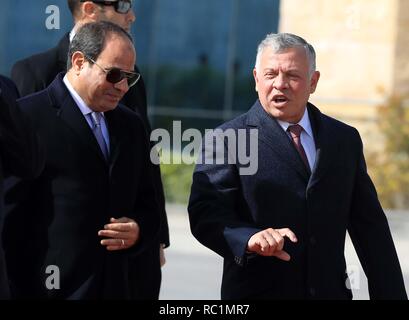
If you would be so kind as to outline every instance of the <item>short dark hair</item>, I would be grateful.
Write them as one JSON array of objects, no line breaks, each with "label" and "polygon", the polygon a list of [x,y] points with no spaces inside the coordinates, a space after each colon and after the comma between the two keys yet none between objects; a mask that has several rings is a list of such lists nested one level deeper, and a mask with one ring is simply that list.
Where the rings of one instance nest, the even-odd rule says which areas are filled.
[{"label": "short dark hair", "polygon": [[78,13],[80,6],[80,0],[67,0],[67,2],[69,9],[70,10],[73,17],[75,18],[78,14]]},{"label": "short dark hair", "polygon": [[114,34],[128,40],[133,44],[132,38],[129,33],[119,26],[113,23],[105,21],[95,22],[84,24],[77,32],[71,42],[69,47],[67,63],[67,70],[70,70],[72,66],[71,60],[74,53],[78,51],[82,52],[87,57],[95,61],[96,61],[103,50],[104,50],[108,36]]}]

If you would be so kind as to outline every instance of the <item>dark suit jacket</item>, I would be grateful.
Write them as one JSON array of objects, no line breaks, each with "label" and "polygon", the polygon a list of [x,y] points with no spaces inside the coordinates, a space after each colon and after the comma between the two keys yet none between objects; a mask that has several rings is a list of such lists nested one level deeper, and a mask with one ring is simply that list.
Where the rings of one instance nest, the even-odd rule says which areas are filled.
[{"label": "dark suit jacket", "polygon": [[[381,299],[386,298],[397,299],[406,298],[402,274],[386,218],[379,203],[375,189],[367,173],[360,136],[355,129],[320,113],[311,103],[307,105],[314,133],[317,151],[316,163],[310,176],[294,146],[277,121],[268,115],[258,101],[247,113],[221,126],[221,129],[246,130],[248,149],[250,129],[258,129],[258,171],[253,175],[239,175],[239,168],[244,166],[233,164],[197,164],[194,174],[189,206],[189,214],[192,233],[203,244],[225,258],[222,286],[222,299],[251,298],[284,299],[352,299],[351,291],[346,287],[347,278],[344,251],[345,235],[348,230],[369,282],[370,298]],[[291,260],[286,262],[273,257],[264,257],[246,253],[247,242],[253,234],[269,227],[276,228],[290,228],[298,238],[297,244],[286,240],[284,249],[290,254]],[[204,144],[204,150],[210,148]]]},{"label": "dark suit jacket", "polygon": [[[44,151],[39,142],[37,135],[30,124],[17,106],[15,101],[18,97],[18,93],[17,89],[10,79],[0,76],[0,235],[2,234],[4,214],[3,201],[3,174],[7,176],[11,174],[26,178],[31,178],[37,176],[40,172],[44,164]],[[0,299],[5,299],[9,297],[9,287],[6,275],[6,267],[1,239],[0,237]]]},{"label": "dark suit jacket", "polygon": [[[43,297],[69,299],[130,298],[128,258],[138,255],[158,241],[159,221],[159,211],[153,187],[149,156],[149,141],[142,121],[135,113],[120,105],[115,109],[105,113],[110,139],[110,162],[106,162],[91,129],[62,81],[63,74],[59,74],[47,89],[19,100],[19,104],[24,112],[32,121],[46,146],[46,163],[40,177],[28,183],[19,181],[7,191],[6,202],[8,210],[5,222],[5,236],[6,259],[12,286],[12,292],[17,297]],[[138,222],[141,232],[141,240],[131,249],[109,252],[100,243],[101,238],[96,234],[113,217],[127,216]],[[60,290],[47,290],[44,284],[48,275],[45,268],[51,264],[60,268]]]},{"label": "dark suit jacket", "polygon": [[[54,79],[59,72],[65,72],[66,68],[69,42],[69,34],[67,33],[60,41],[57,46],[45,52],[37,54],[17,62],[13,67],[11,74],[19,89],[22,96],[24,96],[45,89]],[[147,252],[131,261],[131,267],[135,272],[131,277],[131,281],[135,283],[135,298],[143,298],[154,299],[158,297],[160,288],[161,278],[161,273],[159,261],[159,244],[154,246],[150,252]],[[151,131],[149,121],[147,115],[147,105],[145,85],[142,77],[135,86],[131,87],[122,99],[121,103],[138,113],[142,118],[149,134]],[[161,215],[160,242],[169,247],[169,231],[167,217],[165,207],[165,201],[159,165],[153,165],[154,177],[156,193]],[[149,287],[140,287],[140,284],[146,282],[147,278],[151,279]],[[135,67],[137,72],[140,71]]]}]

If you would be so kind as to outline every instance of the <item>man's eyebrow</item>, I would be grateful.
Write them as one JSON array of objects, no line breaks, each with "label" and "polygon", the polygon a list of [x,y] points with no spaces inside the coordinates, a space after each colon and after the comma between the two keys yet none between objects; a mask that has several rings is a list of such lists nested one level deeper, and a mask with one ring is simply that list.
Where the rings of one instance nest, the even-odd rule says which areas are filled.
[{"label": "man's eyebrow", "polygon": [[[289,68],[291,69],[286,69],[282,71],[285,73],[299,73],[300,71],[298,69],[294,68]],[[275,72],[278,70],[275,68],[267,68],[263,69],[263,72]]]},{"label": "man's eyebrow", "polygon": [[113,69],[118,69],[122,71],[129,72],[136,72],[134,68],[131,70],[123,69],[117,66],[115,66],[111,65],[106,67],[103,69],[108,69],[106,70]]},{"label": "man's eyebrow", "polygon": [[285,71],[287,73],[297,73],[301,72],[297,69],[290,69]]}]

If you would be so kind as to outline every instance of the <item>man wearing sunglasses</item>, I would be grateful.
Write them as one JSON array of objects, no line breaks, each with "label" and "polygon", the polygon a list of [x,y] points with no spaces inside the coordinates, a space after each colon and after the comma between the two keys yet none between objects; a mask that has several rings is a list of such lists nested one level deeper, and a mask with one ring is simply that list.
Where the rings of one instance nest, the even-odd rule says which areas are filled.
[{"label": "man wearing sunglasses", "polygon": [[[118,25],[129,32],[132,24],[135,20],[135,15],[132,9],[132,0],[118,1],[103,1],[67,0],[68,6],[72,14],[75,24],[71,32],[66,34],[60,41],[57,46],[45,52],[37,54],[17,62],[12,68],[11,75],[21,94],[23,96],[45,89],[54,79],[57,74],[66,70],[66,63],[69,44],[79,27],[88,22],[109,21]],[[163,248],[169,246],[169,232],[165,206],[165,201],[159,166],[152,165],[154,171],[155,187],[160,205],[161,217],[160,243],[149,252],[143,258],[139,257],[130,261],[130,269],[136,271],[131,276],[130,281],[134,283],[134,297],[138,299],[158,299],[161,281],[161,267],[164,263],[164,253]],[[140,114],[150,133],[150,126],[147,114],[147,105],[145,85],[142,77],[135,83],[122,98],[121,103]],[[138,69],[135,65],[134,72],[139,73]],[[158,256],[162,257],[159,261]]]},{"label": "man wearing sunglasses", "polygon": [[[159,229],[159,211],[154,188],[149,156],[150,152],[149,141],[145,127],[140,117],[124,106],[118,104],[131,85],[135,84],[139,75],[134,71],[135,53],[131,37],[125,30],[110,22],[87,23],[80,28],[70,44],[67,65],[67,74],[60,73],[46,89],[19,100],[20,107],[33,123],[46,148],[45,166],[38,178],[25,182],[19,181],[7,191],[11,196],[7,203],[10,208],[4,227],[8,233],[6,249],[7,261],[12,291],[14,298],[67,299],[132,299],[129,277],[129,260],[150,249],[157,240]],[[58,288],[50,284],[48,266],[59,267]]]}]

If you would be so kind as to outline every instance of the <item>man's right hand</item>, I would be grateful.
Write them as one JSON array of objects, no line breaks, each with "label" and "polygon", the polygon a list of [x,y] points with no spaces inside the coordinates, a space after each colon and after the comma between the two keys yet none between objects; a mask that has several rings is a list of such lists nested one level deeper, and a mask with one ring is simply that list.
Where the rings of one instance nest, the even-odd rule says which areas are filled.
[{"label": "man's right hand", "polygon": [[248,242],[247,251],[253,252],[263,256],[274,256],[281,260],[288,261],[290,260],[290,255],[286,251],[282,250],[284,245],[284,237],[289,238],[293,243],[297,242],[297,239],[295,235],[290,229],[286,228],[278,229],[269,228],[255,234],[250,238]]}]

